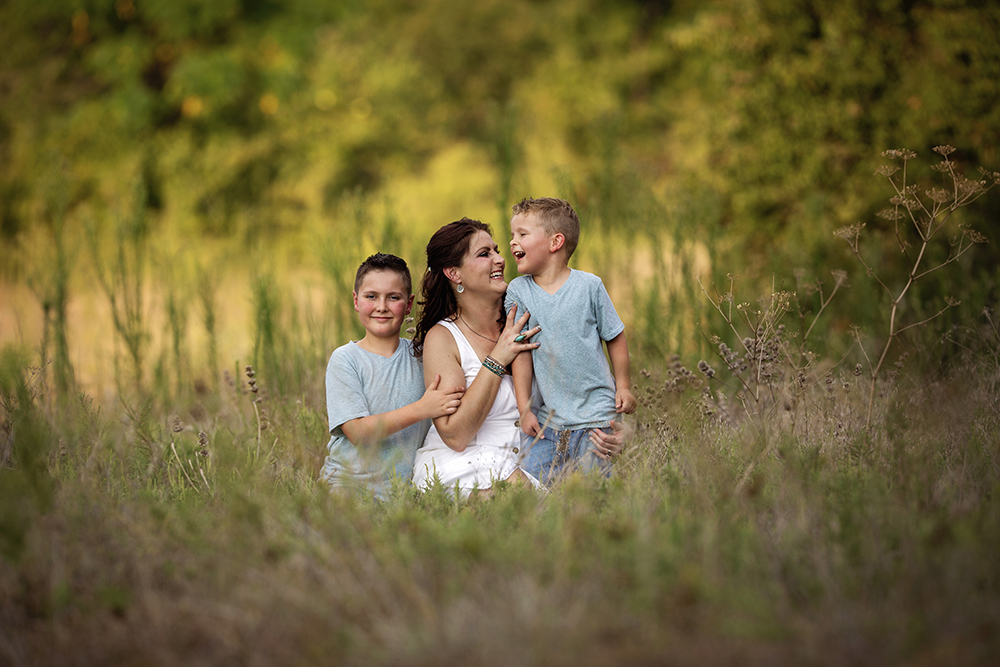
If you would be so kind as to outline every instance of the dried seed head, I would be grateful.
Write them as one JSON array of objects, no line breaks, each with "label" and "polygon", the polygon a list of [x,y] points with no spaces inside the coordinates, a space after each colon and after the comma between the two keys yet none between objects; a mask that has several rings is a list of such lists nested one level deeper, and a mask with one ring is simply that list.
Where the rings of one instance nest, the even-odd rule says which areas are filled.
[{"label": "dried seed head", "polygon": [[865,225],[859,222],[852,225],[837,229],[834,233],[835,236],[849,240],[856,239],[862,229]]},{"label": "dried seed head", "polygon": [[698,368],[707,378],[712,379],[715,374],[714,368],[713,370],[706,361],[700,360],[697,365]]},{"label": "dried seed head", "polygon": [[945,203],[949,202],[953,199],[953,195],[948,191],[938,188],[932,188],[924,193],[933,201],[940,203]]},{"label": "dried seed head", "polygon": [[970,241],[974,243],[981,244],[988,243],[987,237],[977,231],[970,228],[963,228],[963,232]]},{"label": "dried seed head", "polygon": [[886,208],[879,211],[876,215],[885,219],[892,221],[904,218],[905,214],[896,208]]},{"label": "dried seed head", "polygon": [[933,148],[934,152],[936,152],[945,157],[956,151],[957,149],[951,146],[947,145],[940,145]]},{"label": "dried seed head", "polygon": [[895,160],[896,159],[908,160],[916,158],[916,153],[911,150],[903,148],[904,149],[889,149],[880,154],[884,157]]},{"label": "dried seed head", "polygon": [[183,429],[183,425],[178,416],[173,417],[171,428],[174,433],[180,433]]},{"label": "dried seed head", "polygon": [[857,363],[854,370],[854,374],[856,377],[862,375],[863,369],[861,363]]}]

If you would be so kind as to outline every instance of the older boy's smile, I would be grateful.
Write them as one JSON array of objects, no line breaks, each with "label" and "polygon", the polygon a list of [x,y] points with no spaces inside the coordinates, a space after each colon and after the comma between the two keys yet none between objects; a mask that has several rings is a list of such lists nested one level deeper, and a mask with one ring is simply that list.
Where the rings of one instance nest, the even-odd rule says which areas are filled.
[{"label": "older boy's smile", "polygon": [[359,314],[361,322],[366,331],[366,336],[396,338],[412,303],[412,298],[399,275],[391,271],[371,271],[364,278],[359,290],[354,296],[355,309]]}]

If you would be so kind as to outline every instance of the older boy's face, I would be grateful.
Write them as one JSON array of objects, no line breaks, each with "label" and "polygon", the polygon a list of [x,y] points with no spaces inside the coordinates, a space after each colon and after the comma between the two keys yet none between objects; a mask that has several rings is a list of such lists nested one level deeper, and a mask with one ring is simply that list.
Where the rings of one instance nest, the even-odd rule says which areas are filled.
[{"label": "older boy's face", "polygon": [[373,335],[380,337],[398,336],[404,320],[412,306],[413,296],[407,292],[402,278],[394,271],[372,271],[364,276],[358,291],[353,293],[355,310],[359,313],[361,322],[366,331]]},{"label": "older boy's face", "polygon": [[510,244],[511,252],[516,262],[519,274],[533,274],[542,268],[544,263],[550,254],[551,240],[539,223],[533,213],[526,214],[517,214],[511,220],[511,233],[512,239]]}]

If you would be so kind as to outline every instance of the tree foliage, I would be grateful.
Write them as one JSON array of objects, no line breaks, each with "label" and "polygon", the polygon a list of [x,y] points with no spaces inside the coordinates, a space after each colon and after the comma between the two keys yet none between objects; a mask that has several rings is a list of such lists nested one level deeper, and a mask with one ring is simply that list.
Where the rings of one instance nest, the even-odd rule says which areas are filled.
[{"label": "tree foliage", "polygon": [[[490,220],[499,198],[555,189],[574,198],[598,229],[624,234],[679,235],[710,245],[722,273],[735,267],[755,276],[794,264],[847,261],[831,231],[872,217],[884,199],[874,172],[882,149],[905,147],[925,152],[942,143],[957,146],[959,164],[1000,167],[1000,6],[976,0],[848,0],[834,4],[803,0],[734,0],[614,3],[600,0],[459,2],[272,0],[11,0],[0,7],[0,193],[0,231],[4,244],[19,249],[35,224],[47,155],[59,155],[69,166],[69,220],[80,206],[104,207],[123,196],[139,172],[160,227],[203,239],[292,238],[309,224],[350,226],[356,197],[406,200],[404,219],[420,236],[450,213],[441,191],[469,191],[463,202],[482,202],[485,211],[461,210]],[[962,275],[996,293],[992,248],[963,264]],[[988,202],[967,215],[988,234],[998,215]],[[22,275],[26,268],[13,261],[7,274]],[[495,184],[483,193],[479,173]]]}]

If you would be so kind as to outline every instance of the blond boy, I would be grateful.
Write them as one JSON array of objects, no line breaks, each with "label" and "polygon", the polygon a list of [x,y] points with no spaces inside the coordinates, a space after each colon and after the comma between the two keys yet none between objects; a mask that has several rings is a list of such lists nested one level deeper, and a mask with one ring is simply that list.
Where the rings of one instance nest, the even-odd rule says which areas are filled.
[{"label": "blond boy", "polygon": [[[615,452],[590,434],[593,429],[610,430],[617,414],[634,412],[636,401],[631,390],[629,356],[624,327],[599,276],[569,268],[568,263],[579,241],[579,217],[567,201],[554,198],[525,199],[513,207],[510,248],[521,276],[510,282],[505,303],[507,310],[516,304],[519,313],[529,311],[528,327],[541,326],[541,331],[532,338],[541,345],[530,353],[521,353],[511,365],[522,430],[525,434],[523,468],[537,478],[547,483],[567,467],[603,467],[606,471]],[[535,413],[531,406],[532,377],[536,381],[542,402]]]}]

